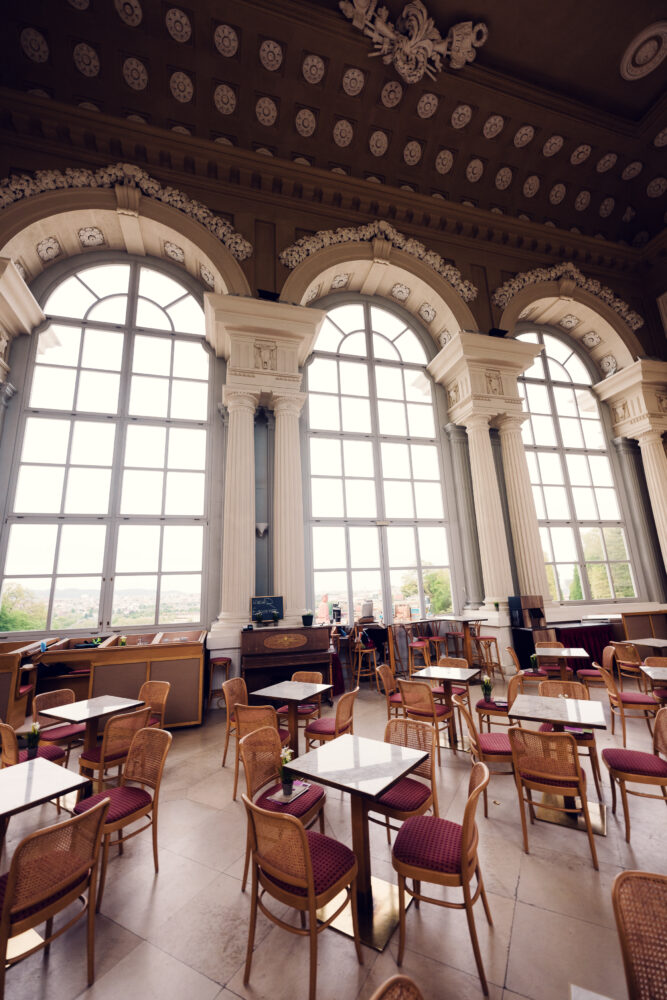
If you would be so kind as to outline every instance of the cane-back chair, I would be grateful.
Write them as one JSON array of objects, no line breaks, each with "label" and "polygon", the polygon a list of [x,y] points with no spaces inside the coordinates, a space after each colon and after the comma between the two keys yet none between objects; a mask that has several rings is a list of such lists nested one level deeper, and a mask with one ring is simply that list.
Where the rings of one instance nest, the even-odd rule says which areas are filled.
[{"label": "cane-back chair", "polygon": [[65,751],[65,766],[68,766],[70,754],[72,747],[83,744],[85,732],[85,724],[56,724],[51,716],[39,716],[43,709],[50,709],[74,703],[75,699],[74,691],[70,689],[59,689],[35,695],[32,702],[33,722],[40,723],[40,743],[63,747]]},{"label": "cane-back chair", "polygon": [[616,716],[621,718],[623,748],[627,740],[626,722],[628,718],[640,718],[645,720],[650,733],[652,733],[650,720],[655,717],[660,707],[660,702],[652,695],[637,691],[623,691],[618,688],[612,673],[603,667],[596,664],[604,680],[608,693],[611,716],[611,731],[613,736],[615,729],[615,722]]},{"label": "cane-back chair", "polygon": [[623,957],[629,1000],[667,1000],[667,900],[667,875],[639,871],[624,871],[616,876],[612,889],[613,908]]},{"label": "cane-back chair", "polygon": [[[602,799],[601,784],[601,774],[594,731],[579,727],[565,725],[564,730],[574,736],[580,755],[590,758],[591,768],[598,797]],[[538,694],[543,697],[561,697],[582,700],[591,700],[586,684],[576,681],[547,680],[539,684]],[[540,732],[554,732],[553,723],[546,722],[540,726]]]},{"label": "cane-back chair", "polygon": [[396,679],[390,668],[387,664],[381,664],[377,669],[380,682],[386,700],[387,714],[387,719],[390,720],[393,716],[397,717],[402,715],[403,707],[402,698],[398,688]]},{"label": "cane-back chair", "polygon": [[373,994],[370,1000],[424,1000],[422,993],[412,979],[406,976],[401,975],[397,975],[392,977],[379,987]]},{"label": "cane-back chair", "polygon": [[108,781],[107,772],[113,768],[118,768],[118,778],[119,780],[135,733],[147,726],[151,711],[150,706],[133,712],[111,717],[105,727],[101,744],[83,751],[79,758],[79,773],[92,778],[96,793],[102,791]]},{"label": "cane-back chair", "polygon": [[482,698],[478,700],[475,706],[479,724],[480,731],[483,731],[485,721],[490,734],[492,724],[506,726],[510,725],[510,709],[517,695],[524,692],[524,675],[520,672],[513,675],[508,682],[506,695],[504,700],[492,698],[489,702]]},{"label": "cane-back chair", "polygon": [[449,731],[451,749],[456,753],[456,731],[453,708],[436,702],[430,684],[425,681],[410,681],[399,679],[398,683],[403,702],[405,715],[418,721],[429,722],[435,727],[436,732],[438,764],[441,764],[440,741],[440,722],[446,723]]},{"label": "cane-back chair", "polygon": [[[434,816],[438,816],[438,804],[435,771],[435,759],[437,751],[437,740],[435,728],[428,723],[408,718],[396,718],[388,721],[384,732],[384,742],[399,746],[427,752],[428,756],[423,762],[371,803],[370,808],[373,813],[379,813],[385,817],[384,821],[375,819],[372,815],[368,818],[374,822],[382,823],[386,826],[388,843],[392,840],[389,832],[400,828],[390,826],[390,818],[403,822],[412,816],[422,815],[432,809]],[[415,776],[426,780],[419,782]]]},{"label": "cane-back chair", "polygon": [[273,728],[278,734],[282,746],[288,746],[290,741],[290,735],[287,729],[280,728],[278,715],[276,709],[270,705],[253,706],[238,704],[235,707],[237,739],[233,794],[233,801],[237,796],[239,765],[241,757],[239,748],[240,740],[250,733],[267,726]]},{"label": "cane-back chair", "polygon": [[353,716],[355,700],[359,692],[358,685],[355,689],[342,695],[337,703],[335,715],[316,719],[308,723],[305,729],[306,747],[307,752],[316,743],[321,744],[332,740],[343,734],[353,734]]},{"label": "cane-back chair", "polygon": [[[454,702],[468,730],[470,743],[471,763],[482,762],[487,765],[501,765],[501,770],[489,766],[489,774],[497,774],[512,775],[513,771],[511,746],[506,733],[479,732],[467,707],[459,697],[455,697]],[[484,816],[488,817],[487,787],[483,789]]]},{"label": "cane-back chair", "polygon": [[631,642],[624,642],[610,641],[609,645],[614,649],[615,658],[619,683],[619,689],[623,692],[624,684],[624,679],[635,681],[641,691],[645,686],[645,679],[641,669],[643,660],[636,646]]},{"label": "cane-back chair", "polygon": [[[647,686],[647,693],[652,694],[655,698],[659,699],[662,705],[667,704],[667,683],[662,681],[658,683],[654,681],[646,674]],[[644,664],[646,667],[667,668],[667,656],[652,656],[645,658]]]},{"label": "cane-back chair", "polygon": [[535,669],[522,670],[516,653],[513,647],[506,647],[506,651],[510,656],[514,665],[516,673],[521,673],[523,679],[524,687],[530,683],[538,683],[542,680],[546,679],[548,675],[545,669],[539,667]]},{"label": "cane-back chair", "polygon": [[[309,721],[321,717],[321,695],[315,695],[312,702],[300,704],[297,707],[298,723],[303,722],[305,726]],[[323,685],[323,674],[318,671],[298,671],[293,673],[290,679],[293,682],[316,684]],[[278,716],[282,720],[286,719],[290,710],[286,704],[277,709]]]},{"label": "cane-back chair", "polygon": [[[623,805],[626,834],[626,841],[630,843],[630,818],[628,794],[655,799],[663,799],[667,805],[667,706],[658,711],[655,721],[653,737],[653,753],[617,748],[605,748],[602,752],[603,761],[609,770],[612,792],[612,813],[616,813],[616,782],[619,786]],[[626,788],[627,782],[644,786],[652,786],[660,790],[660,794]]]},{"label": "cane-back chair", "polygon": [[151,710],[148,725],[164,729],[166,706],[171,686],[171,682],[163,681],[151,680],[143,683],[139,691],[138,699],[144,702]]},{"label": "cane-back chair", "polygon": [[222,767],[225,766],[230,736],[233,733],[238,739],[235,709],[236,704],[248,704],[248,698],[247,685],[242,677],[234,677],[222,683],[222,693],[224,698],[226,711],[226,720],[225,741],[222,762]]},{"label": "cane-back chair", "polygon": [[[0,766],[3,768],[22,763],[28,759],[28,749],[19,750],[16,733],[13,728],[5,723],[0,722],[0,739],[1,743],[0,760]],[[65,763],[66,751],[55,745],[48,744],[37,748],[37,756],[61,765]]]}]

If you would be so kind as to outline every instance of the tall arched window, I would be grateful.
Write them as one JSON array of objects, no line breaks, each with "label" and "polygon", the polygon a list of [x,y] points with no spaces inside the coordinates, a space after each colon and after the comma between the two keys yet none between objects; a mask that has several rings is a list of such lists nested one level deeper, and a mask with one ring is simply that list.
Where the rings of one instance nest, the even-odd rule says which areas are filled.
[{"label": "tall arched window", "polygon": [[376,617],[389,621],[448,611],[452,606],[449,550],[442,483],[441,450],[435,415],[432,383],[424,368],[428,359],[418,336],[397,313],[368,302],[353,302],[331,309],[322,327],[307,374],[309,457],[309,485],[306,502],[310,517],[314,600],[320,619],[326,617],[333,603],[340,603],[344,620],[361,615],[363,602],[372,601]]},{"label": "tall arched window", "polygon": [[551,595],[561,601],[626,599],[636,597],[636,592],[628,546],[597,399],[590,388],[591,378],[585,366],[572,348],[557,336],[541,333],[519,333],[518,339],[543,345],[542,352],[520,380],[519,386],[529,418],[522,427]]},{"label": "tall arched window", "polygon": [[43,307],[50,324],[33,338],[3,536],[0,631],[60,630],[202,622],[202,588],[208,501],[206,483],[211,407],[209,384],[213,358],[205,341],[202,305],[181,283],[155,267],[119,260],[81,266],[50,289]]}]

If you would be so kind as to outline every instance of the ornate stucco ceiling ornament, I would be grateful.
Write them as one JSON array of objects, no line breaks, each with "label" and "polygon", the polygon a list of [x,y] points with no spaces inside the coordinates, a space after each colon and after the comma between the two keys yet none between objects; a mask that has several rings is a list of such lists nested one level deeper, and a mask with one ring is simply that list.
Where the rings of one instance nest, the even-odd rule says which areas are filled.
[{"label": "ornate stucco ceiling ornament", "polygon": [[588,278],[570,261],[547,268],[537,268],[531,271],[517,274],[494,291],[492,298],[494,304],[504,309],[522,289],[533,284],[556,281],[565,278],[572,280],[576,286],[588,292],[602,301],[623,319],[633,332],[644,325],[644,319],[630,308],[628,304],[615,296],[612,290],[603,285],[596,279]]},{"label": "ornate stucco ceiling ornament", "polygon": [[305,260],[320,250],[333,245],[355,242],[371,242],[377,238],[387,240],[393,246],[419,259],[432,268],[450,284],[465,302],[470,302],[476,298],[478,291],[474,283],[463,279],[459,270],[446,262],[437,252],[428,249],[420,242],[399,232],[389,223],[384,220],[377,220],[358,227],[346,227],[335,230],[323,230],[301,238],[279,254],[280,263],[292,270]]},{"label": "ornate stucco ceiling ornament", "polygon": [[488,38],[488,27],[482,22],[473,25],[472,21],[460,22],[452,26],[444,40],[421,0],[415,0],[406,4],[401,15],[394,25],[389,19],[389,13],[386,7],[377,8],[377,0],[340,0],[339,6],[343,14],[361,31],[371,39],[376,50],[370,56],[379,55],[385,64],[393,66],[407,84],[416,83],[425,75],[434,80],[443,67],[443,61],[448,59],[451,69],[459,69],[476,58],[476,49],[482,46]]}]

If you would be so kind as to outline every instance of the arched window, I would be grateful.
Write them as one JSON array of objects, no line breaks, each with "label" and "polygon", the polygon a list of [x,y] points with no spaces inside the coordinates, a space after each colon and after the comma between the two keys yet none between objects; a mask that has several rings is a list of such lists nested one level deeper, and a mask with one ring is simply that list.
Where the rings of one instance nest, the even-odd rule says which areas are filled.
[{"label": "arched window", "polygon": [[542,345],[543,351],[518,383],[530,418],[524,423],[523,434],[552,599],[563,601],[628,599],[637,596],[628,546],[597,399],[591,388],[591,377],[582,361],[568,344],[558,337],[541,333],[519,333],[518,339]]},{"label": "arched window", "polygon": [[91,629],[202,622],[202,586],[208,504],[206,474],[211,408],[209,385],[213,357],[204,340],[204,317],[200,303],[177,279],[146,263],[114,260],[107,263],[85,264],[50,288],[42,305],[50,323],[33,337],[9,494],[1,563],[3,568],[0,631]]},{"label": "arched window", "polygon": [[397,313],[368,302],[353,302],[331,309],[318,337],[312,362],[307,367],[309,459],[307,500],[311,532],[314,603],[320,621],[328,617],[332,604],[340,603],[344,622],[361,616],[363,603],[372,600],[375,617],[390,621],[449,611],[452,606],[449,549],[442,483],[441,450],[435,415],[432,383],[425,369],[428,359],[418,336]]}]

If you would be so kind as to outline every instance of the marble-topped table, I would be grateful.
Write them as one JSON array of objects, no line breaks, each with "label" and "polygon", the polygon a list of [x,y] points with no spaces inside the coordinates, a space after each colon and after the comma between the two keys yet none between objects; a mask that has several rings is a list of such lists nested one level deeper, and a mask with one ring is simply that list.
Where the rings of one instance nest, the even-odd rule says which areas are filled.
[{"label": "marble-topped table", "polygon": [[298,705],[315,700],[323,694],[332,690],[332,684],[320,684],[296,681],[284,681],[252,692],[253,696],[257,696],[287,704],[288,710],[288,725],[290,737],[290,746],[295,757],[298,756]]},{"label": "marble-topped table", "polygon": [[75,724],[85,723],[86,727],[84,742],[84,752],[93,749],[96,745],[100,719],[110,715],[133,710],[141,707],[145,704],[142,700],[122,698],[110,695],[105,695],[94,698],[78,701],[68,704],[41,710],[40,715],[50,716],[55,719]]},{"label": "marble-topped table", "polygon": [[[457,668],[434,665],[413,673],[412,679],[424,680],[428,681],[433,680],[440,681],[443,687],[445,702],[448,708],[452,710],[452,684],[457,682],[466,684],[480,673],[481,668]],[[454,717],[454,731],[456,734],[456,721]]]},{"label": "marble-topped table", "polygon": [[590,660],[590,655],[583,647],[541,647],[535,649],[538,659],[538,666],[540,666],[540,659],[545,658],[559,660],[560,675],[560,679],[564,681],[568,680],[567,668],[569,659],[575,659]]},{"label": "marble-topped table", "polygon": [[597,701],[559,697],[545,697],[537,695],[519,694],[514,700],[509,714],[512,719],[534,722],[547,722],[552,724],[555,731],[563,731],[565,726],[589,729],[607,729],[602,703]]},{"label": "marble-topped table", "polygon": [[82,788],[89,783],[89,779],[43,758],[36,758],[0,770],[0,850],[1,850],[8,823],[11,816],[70,792]]}]

